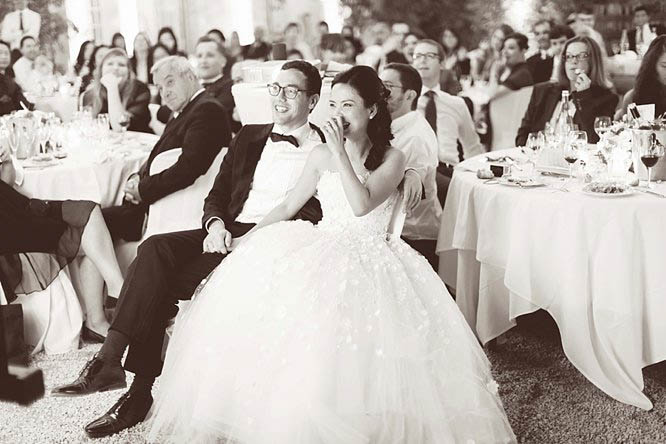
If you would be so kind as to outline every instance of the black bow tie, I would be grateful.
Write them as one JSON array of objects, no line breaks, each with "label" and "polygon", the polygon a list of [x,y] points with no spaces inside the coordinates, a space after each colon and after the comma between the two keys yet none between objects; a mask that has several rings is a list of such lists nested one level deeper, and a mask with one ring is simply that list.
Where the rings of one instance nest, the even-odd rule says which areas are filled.
[{"label": "black bow tie", "polygon": [[296,138],[292,135],[285,135],[273,132],[270,133],[270,138],[274,143],[279,142],[286,142],[291,143],[294,147],[299,147],[299,144]]}]

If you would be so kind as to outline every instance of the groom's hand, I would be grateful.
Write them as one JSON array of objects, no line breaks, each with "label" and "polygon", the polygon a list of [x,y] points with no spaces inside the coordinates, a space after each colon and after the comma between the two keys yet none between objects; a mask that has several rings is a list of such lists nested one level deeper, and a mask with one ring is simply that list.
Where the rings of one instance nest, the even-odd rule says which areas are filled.
[{"label": "groom's hand", "polygon": [[227,254],[232,243],[232,236],[230,232],[226,230],[223,224],[218,221],[214,221],[209,228],[209,232],[203,242],[203,253],[218,253]]}]

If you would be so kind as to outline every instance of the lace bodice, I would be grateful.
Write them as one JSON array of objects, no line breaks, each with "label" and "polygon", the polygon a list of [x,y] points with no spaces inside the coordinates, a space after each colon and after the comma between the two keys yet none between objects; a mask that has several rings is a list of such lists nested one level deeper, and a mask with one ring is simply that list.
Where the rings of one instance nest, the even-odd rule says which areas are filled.
[{"label": "lace bodice", "polygon": [[[320,229],[349,232],[354,234],[377,235],[385,235],[392,215],[393,209],[398,193],[396,192],[367,215],[359,217],[355,216],[345,194],[339,172],[327,171],[322,174],[317,187],[318,197],[322,208],[323,218],[318,225]],[[368,179],[368,174],[358,176],[363,182]]]}]

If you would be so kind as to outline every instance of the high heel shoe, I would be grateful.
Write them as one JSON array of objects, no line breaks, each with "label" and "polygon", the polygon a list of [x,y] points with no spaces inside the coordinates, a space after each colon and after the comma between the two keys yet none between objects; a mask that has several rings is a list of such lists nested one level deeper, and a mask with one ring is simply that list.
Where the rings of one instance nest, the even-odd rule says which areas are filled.
[{"label": "high heel shoe", "polygon": [[98,343],[104,343],[105,339],[105,336],[99,334],[84,325],[83,324],[81,332],[81,339],[87,342]]}]

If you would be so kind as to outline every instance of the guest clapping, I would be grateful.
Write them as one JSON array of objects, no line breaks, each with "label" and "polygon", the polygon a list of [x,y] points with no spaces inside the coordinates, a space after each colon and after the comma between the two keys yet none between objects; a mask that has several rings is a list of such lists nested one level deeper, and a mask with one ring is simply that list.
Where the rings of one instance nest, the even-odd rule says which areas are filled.
[{"label": "guest clapping", "polygon": [[553,122],[559,115],[558,106],[562,90],[572,91],[571,96],[575,112],[573,119],[580,129],[586,131],[589,143],[596,143],[599,139],[594,129],[594,119],[598,116],[612,116],[619,98],[610,90],[611,84],[606,75],[600,49],[596,42],[589,37],[576,37],[567,41],[560,57],[561,61],[557,84],[547,83],[542,83],[535,86],[528,108],[524,116],[516,138],[516,146],[524,146],[529,133],[543,130],[547,122]]},{"label": "guest clapping", "polygon": [[617,112],[616,119],[622,117],[626,112],[627,107],[631,102],[640,105],[655,104],[654,117],[657,117],[666,112],[666,35],[662,35],[653,40],[643,58],[636,80],[634,88],[627,92],[624,98],[621,109]]},{"label": "guest clapping", "polygon": [[94,82],[92,88],[83,95],[83,106],[92,106],[94,116],[101,113],[108,113],[112,128],[120,131],[124,122],[129,119],[128,129],[133,131],[152,132],[149,127],[150,117],[148,106],[150,102],[150,92],[147,86],[136,79],[130,68],[130,62],[125,52],[117,48],[110,50],[102,60],[101,64],[94,73]]}]

